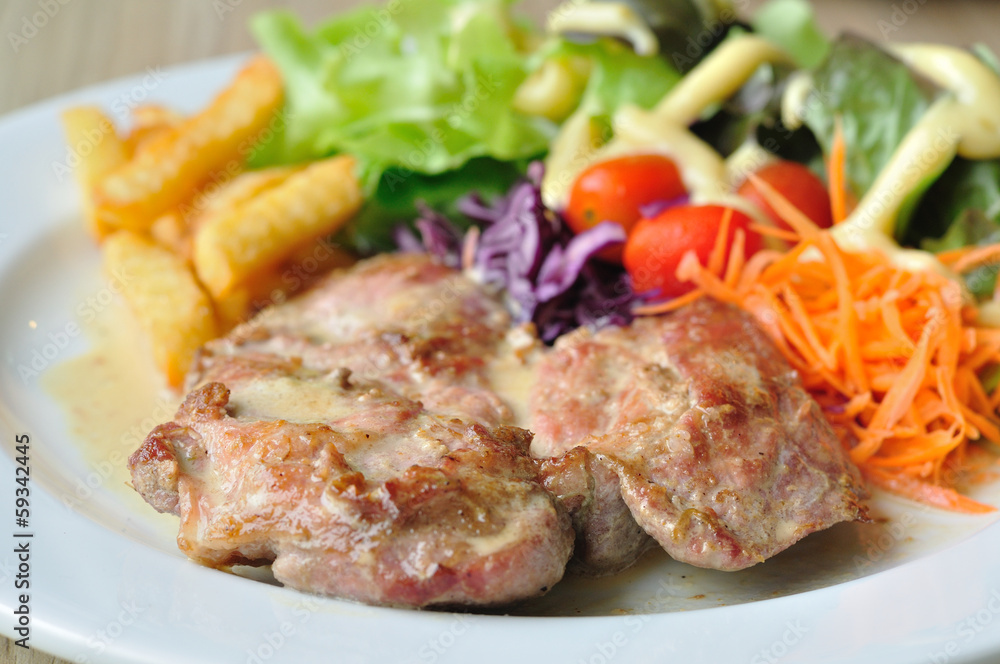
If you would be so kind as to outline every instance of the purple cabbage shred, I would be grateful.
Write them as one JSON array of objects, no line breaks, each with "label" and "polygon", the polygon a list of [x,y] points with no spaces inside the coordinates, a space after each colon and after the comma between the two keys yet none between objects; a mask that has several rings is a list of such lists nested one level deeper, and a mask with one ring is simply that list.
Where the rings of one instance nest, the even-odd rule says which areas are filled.
[{"label": "purple cabbage shred", "polygon": [[[625,271],[621,267],[595,259],[596,253],[626,240],[623,228],[606,221],[575,236],[558,214],[543,205],[540,189],[543,167],[539,161],[529,166],[527,180],[517,183],[505,196],[489,204],[474,193],[458,201],[458,210],[482,229],[472,257],[471,271],[482,283],[505,290],[509,307],[516,323],[534,322],[541,340],[551,344],[557,337],[581,326],[597,329],[609,325],[626,325],[632,321],[632,308],[639,300]],[[461,231],[443,215],[423,206],[414,225],[420,237],[404,226],[396,230],[395,238],[400,251],[425,251],[449,266],[460,267],[464,240]]]},{"label": "purple cabbage shred", "polygon": [[401,225],[394,230],[394,239],[400,252],[419,253],[425,252],[435,257],[444,264],[454,268],[460,267],[460,259],[463,236],[462,232],[449,219],[422,203],[418,203],[419,217],[413,224],[420,237],[407,227]]}]

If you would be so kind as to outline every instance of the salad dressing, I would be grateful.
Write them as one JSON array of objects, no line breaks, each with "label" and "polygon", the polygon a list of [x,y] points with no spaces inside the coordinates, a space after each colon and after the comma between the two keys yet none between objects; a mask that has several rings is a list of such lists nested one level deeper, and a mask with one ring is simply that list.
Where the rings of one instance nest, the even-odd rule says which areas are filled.
[{"label": "salad dressing", "polygon": [[684,76],[654,109],[653,113],[658,117],[672,121],[678,126],[687,127],[694,123],[708,107],[726,100],[738,91],[761,65],[769,63],[791,63],[789,56],[782,50],[763,38],[749,35],[742,35],[723,42],[697,66]]},{"label": "salad dressing", "polygon": [[555,34],[578,33],[617,36],[629,41],[636,53],[643,56],[654,56],[659,50],[658,40],[646,22],[627,4],[615,2],[579,2],[578,0],[564,3],[549,15],[547,27],[548,31]]}]

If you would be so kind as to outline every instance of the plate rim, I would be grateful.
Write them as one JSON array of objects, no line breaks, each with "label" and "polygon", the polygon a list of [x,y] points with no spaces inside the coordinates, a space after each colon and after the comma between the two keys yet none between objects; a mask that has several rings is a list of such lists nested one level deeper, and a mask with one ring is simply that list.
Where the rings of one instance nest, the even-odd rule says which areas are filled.
[{"label": "plate rim", "polygon": [[[871,603],[870,593],[902,593],[914,578],[919,578],[940,565],[965,563],[974,551],[1000,551],[1000,523],[995,522],[976,533],[931,554],[869,576],[818,589],[758,602],[649,615],[638,638],[629,642],[665,652],[649,633],[685,630],[716,642],[690,644],[687,653],[676,653],[689,661],[724,661],[718,658],[741,653],[750,661],[764,651],[725,649],[723,628],[739,625],[744,634],[771,625],[780,626],[811,607],[839,607],[839,611],[870,613],[886,606]],[[538,642],[520,646],[509,638],[509,624],[532,634],[544,630],[549,652],[564,652],[595,629],[624,624],[628,616],[532,617],[471,614],[468,619],[478,640],[475,650],[484,662],[505,661],[511,656],[539,654]],[[441,623],[457,619],[451,614],[372,607],[324,598],[319,602],[342,613],[325,622],[335,629],[350,630],[376,622],[413,623],[402,629],[412,636],[432,638],[441,634]],[[138,73],[93,84],[15,109],[0,117],[0,138],[20,124],[44,132],[46,116],[68,105],[87,101],[95,102],[135,85],[146,74]],[[154,568],[192,568],[194,572],[183,577],[210,587],[229,587],[229,581],[213,581],[211,577],[229,578],[133,541],[76,512],[73,524],[56,524],[122,556],[140,548],[151,557]],[[74,625],[65,623],[74,613],[59,593],[43,587],[32,600],[51,609],[54,620],[36,614],[32,636],[41,649],[78,662],[87,633],[74,632]],[[905,662],[957,641],[946,632],[922,630],[905,643],[881,644],[874,638],[854,647],[874,653],[880,662]],[[190,650],[151,652],[134,639],[124,637],[109,644],[99,661],[175,661],[179,657],[190,660]],[[246,52],[164,67],[176,79],[222,77],[250,55]],[[979,631],[949,662],[963,662],[1000,653],[1000,618]],[[24,423],[0,401],[0,431],[7,441]],[[273,609],[302,595],[294,590],[270,587],[264,593],[270,600],[263,608]],[[989,581],[991,592],[1000,588],[1000,566],[992,570],[980,565],[975,571]],[[0,456],[0,476],[14,477],[14,463],[7,448]],[[792,649],[779,658],[785,661],[822,661],[814,658],[801,660],[802,652]],[[948,567],[943,582],[961,582],[960,567]],[[298,656],[298,650],[284,649],[266,660],[279,661]],[[55,496],[39,490],[40,504],[61,508]],[[4,271],[20,254],[0,253],[0,271]],[[466,649],[456,647],[433,661],[464,657]],[[17,638],[9,621],[0,621],[0,633],[9,638]],[[0,593],[0,607],[13,612],[10,593]],[[52,567],[73,562],[50,551],[58,560],[51,561]],[[958,612],[978,611],[974,602],[957,608]],[[600,636],[596,647],[583,650],[602,656]],[[834,652],[825,661],[840,661]],[[236,584],[253,584],[241,578]],[[0,232],[7,223],[0,219]],[[429,659],[416,651],[421,661]]]}]

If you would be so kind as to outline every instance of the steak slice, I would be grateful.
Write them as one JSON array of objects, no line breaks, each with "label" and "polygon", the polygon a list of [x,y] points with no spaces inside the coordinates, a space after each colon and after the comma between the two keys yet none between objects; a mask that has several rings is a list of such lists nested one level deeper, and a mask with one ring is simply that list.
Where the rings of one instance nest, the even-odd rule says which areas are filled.
[{"label": "steak slice", "polygon": [[292,587],[376,604],[416,606],[504,604],[543,593],[561,578],[572,550],[573,534],[568,518],[540,484],[536,463],[528,457],[529,433],[514,427],[487,428],[476,422],[438,416],[378,385],[352,381],[348,371],[320,372],[281,357],[233,355],[217,359],[202,385],[191,391],[173,421],[156,427],[129,461],[135,487],[154,508],[181,516],[178,545],[191,559],[209,566],[271,562],[275,578]]},{"label": "steak slice", "polygon": [[778,553],[811,532],[865,516],[863,484],[815,402],[802,388],[798,377],[751,317],[737,309],[705,298],[668,316],[638,319],[628,328],[607,328],[595,334],[582,329],[561,338],[554,349],[541,360],[531,398],[532,453],[553,458],[581,445],[604,460],[615,473],[624,500],[639,525],[674,558],[698,566],[726,570],[743,569]]}]

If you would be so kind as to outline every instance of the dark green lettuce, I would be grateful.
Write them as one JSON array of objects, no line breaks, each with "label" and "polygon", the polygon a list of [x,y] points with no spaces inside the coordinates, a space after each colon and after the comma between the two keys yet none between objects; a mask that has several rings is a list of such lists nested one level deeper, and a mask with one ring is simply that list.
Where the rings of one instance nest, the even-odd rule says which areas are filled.
[{"label": "dark green lettuce", "polygon": [[829,153],[834,134],[835,118],[840,118],[846,147],[848,185],[859,199],[867,191],[910,129],[916,124],[941,92],[937,86],[917,74],[902,62],[876,45],[854,36],[845,36],[834,42],[826,59],[813,73],[814,89],[806,103],[803,121],[813,132],[825,153]]}]

